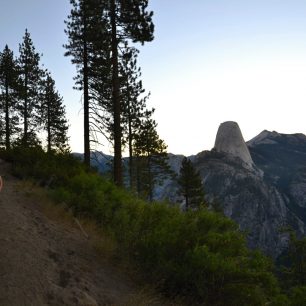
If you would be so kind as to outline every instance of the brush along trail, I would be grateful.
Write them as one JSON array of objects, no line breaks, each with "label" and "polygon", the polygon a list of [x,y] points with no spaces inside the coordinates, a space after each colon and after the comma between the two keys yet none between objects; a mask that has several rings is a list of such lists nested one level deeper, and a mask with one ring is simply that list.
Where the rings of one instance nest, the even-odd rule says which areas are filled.
[{"label": "brush along trail", "polygon": [[139,300],[139,288],[119,269],[110,264],[107,259],[101,258],[91,240],[86,237],[77,223],[65,222],[59,218],[52,218],[46,214],[41,199],[32,193],[31,188],[27,188],[24,183],[10,175],[9,164],[0,160],[0,171],[3,181],[3,187],[0,194],[0,306],[11,306],[78,305],[83,306],[106,305],[159,305],[155,302],[150,303]]}]

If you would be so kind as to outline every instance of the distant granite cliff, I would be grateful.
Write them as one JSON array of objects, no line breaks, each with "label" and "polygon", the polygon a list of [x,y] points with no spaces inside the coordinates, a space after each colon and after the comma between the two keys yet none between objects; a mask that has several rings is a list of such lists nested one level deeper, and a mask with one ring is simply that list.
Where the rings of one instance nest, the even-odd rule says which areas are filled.
[{"label": "distant granite cliff", "polygon": [[253,161],[247,146],[244,140],[241,132],[239,127],[237,123],[232,121],[223,122],[219,127],[216,138],[215,143],[214,150],[218,152],[223,152],[238,158],[248,167],[251,168],[253,167]]},{"label": "distant granite cliff", "polygon": [[282,134],[275,132],[264,131],[248,142],[248,146],[255,164],[264,172],[264,181],[268,184],[275,187],[283,196],[285,199],[286,205],[290,212],[296,216],[306,225],[306,136],[302,134]]},{"label": "distant granite cliff", "polygon": [[[253,248],[260,248],[267,254],[276,257],[285,249],[287,241],[287,234],[283,233],[282,229],[287,226],[294,228],[300,236],[304,235],[306,230],[306,136],[302,134],[288,135],[265,131],[245,144],[237,122],[225,122],[220,125],[217,135],[214,148],[210,151],[204,151],[192,157],[195,167],[200,173],[203,181],[207,199],[211,203],[216,202],[221,206],[225,214],[237,222],[242,230],[247,233],[249,246]],[[178,200],[176,193],[177,185],[174,181],[167,181],[157,194],[158,198],[169,198],[174,201]],[[170,155],[170,164],[173,163],[172,159],[179,160],[175,155]]]}]

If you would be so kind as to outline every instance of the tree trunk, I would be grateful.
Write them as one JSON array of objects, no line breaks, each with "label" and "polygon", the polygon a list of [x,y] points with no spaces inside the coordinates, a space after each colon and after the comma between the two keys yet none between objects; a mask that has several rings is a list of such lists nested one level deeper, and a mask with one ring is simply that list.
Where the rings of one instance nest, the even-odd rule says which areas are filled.
[{"label": "tree trunk", "polygon": [[133,159],[133,154],[132,139],[131,124],[129,121],[129,171],[130,185],[130,189],[132,189],[134,188],[133,173],[133,166],[134,168]]},{"label": "tree trunk", "polygon": [[134,168],[133,161],[133,143],[132,126],[132,122],[130,106],[130,102],[129,91],[128,94],[128,133],[129,151],[129,171],[130,187],[131,191],[134,187],[133,174],[133,166]]},{"label": "tree trunk", "polygon": [[186,212],[189,208],[189,199],[186,193],[185,198],[185,206]]},{"label": "tree trunk", "polygon": [[6,145],[6,150],[9,150],[10,148],[10,126],[9,109],[9,88],[8,79],[8,75],[6,75],[5,84],[5,116],[6,134],[6,141],[5,139]]},{"label": "tree trunk", "polygon": [[28,75],[27,66],[27,62],[26,60],[25,73],[25,89],[24,106],[24,127],[23,144],[26,146],[28,146]]},{"label": "tree trunk", "polygon": [[84,100],[84,152],[84,163],[89,169],[90,165],[90,145],[89,124],[89,99],[88,78],[88,48],[86,38],[87,40],[86,33],[86,28],[87,24],[85,8],[84,9],[84,29],[83,50],[83,72]]},{"label": "tree trunk", "polygon": [[151,169],[152,165],[151,164],[151,157],[149,154],[147,158],[148,160],[148,181],[149,201],[152,202],[153,200],[153,181]]},{"label": "tree trunk", "polygon": [[[51,151],[51,136],[50,115],[50,102],[51,104],[50,97],[50,89],[47,87],[47,119],[47,139],[48,143],[47,152],[50,153]],[[46,85],[49,86],[49,84]]]},{"label": "tree trunk", "polygon": [[121,122],[120,114],[121,110],[120,103],[119,87],[118,66],[118,45],[117,36],[116,13],[116,7],[115,0],[111,0],[111,13],[112,41],[111,45],[112,51],[112,69],[113,67],[112,76],[112,88],[113,107],[114,127],[114,181],[117,186],[122,186],[123,182],[122,179],[122,167],[121,134],[122,134],[121,127]]},{"label": "tree trunk", "polygon": [[136,183],[136,189],[138,196],[141,194],[141,190],[140,177],[140,165],[141,161],[139,160],[142,159],[138,156],[136,156],[136,161],[135,159],[136,165],[136,174],[135,172],[136,179],[135,177]]}]

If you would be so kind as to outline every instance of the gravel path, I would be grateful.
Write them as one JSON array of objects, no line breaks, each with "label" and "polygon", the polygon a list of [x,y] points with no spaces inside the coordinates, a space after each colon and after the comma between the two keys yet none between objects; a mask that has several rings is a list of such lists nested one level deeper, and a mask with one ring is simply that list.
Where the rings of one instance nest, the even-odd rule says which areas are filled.
[{"label": "gravel path", "polygon": [[82,234],[77,226],[67,226],[63,222],[51,220],[44,214],[38,199],[31,196],[30,192],[20,187],[20,181],[9,175],[9,165],[0,160],[0,173],[3,178],[3,188],[0,194],[0,306],[12,306],[75,305],[89,306],[100,305],[127,305],[126,301],[134,292],[134,287],[129,279],[117,270],[100,260],[93,246]]}]

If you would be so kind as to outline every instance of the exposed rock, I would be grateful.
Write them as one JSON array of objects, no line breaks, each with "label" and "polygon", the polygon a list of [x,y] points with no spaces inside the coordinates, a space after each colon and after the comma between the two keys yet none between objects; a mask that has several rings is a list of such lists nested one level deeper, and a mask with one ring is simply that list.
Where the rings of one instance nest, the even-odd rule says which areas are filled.
[{"label": "exposed rock", "polygon": [[215,143],[214,149],[218,152],[222,152],[230,154],[241,159],[244,163],[250,167],[254,165],[250,153],[244,140],[241,132],[239,127],[237,123],[232,121],[223,122],[219,127],[216,138]]},{"label": "exposed rock", "polygon": [[306,136],[302,134],[283,134],[265,131],[265,136],[260,139],[257,136],[248,142],[249,148],[254,161],[258,167],[264,171],[264,180],[269,184],[275,187],[287,200],[287,206],[289,210],[306,224]]},{"label": "exposed rock", "polygon": [[261,248],[267,255],[276,256],[282,252],[286,245],[287,239],[287,235],[280,232],[280,230],[289,223],[296,223],[300,222],[296,217],[291,214],[286,205],[286,200],[280,192],[273,186],[266,183],[258,173],[247,169],[238,162],[228,158],[227,153],[211,152],[206,151],[198,155],[195,165],[200,172],[203,178],[207,199],[210,203],[217,202],[223,209],[225,215],[236,221],[239,225],[240,229],[247,233],[248,245],[252,248]]}]

